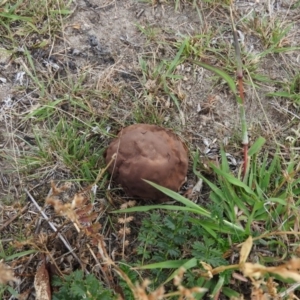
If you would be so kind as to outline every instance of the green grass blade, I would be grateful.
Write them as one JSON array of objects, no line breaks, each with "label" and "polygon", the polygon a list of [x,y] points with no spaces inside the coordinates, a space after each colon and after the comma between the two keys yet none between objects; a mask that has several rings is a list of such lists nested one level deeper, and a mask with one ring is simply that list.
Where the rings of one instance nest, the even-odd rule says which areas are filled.
[{"label": "green grass blade", "polygon": [[266,140],[265,138],[261,137],[260,136],[250,148],[248,151],[248,155],[250,156],[254,156],[253,155],[258,153],[261,149],[264,144],[265,144]]},{"label": "green grass blade", "polygon": [[[287,203],[286,199],[282,199],[277,197],[276,198],[274,197],[270,197],[272,198],[268,198],[268,201],[275,203],[282,204],[280,205],[286,206],[287,204]],[[292,206],[290,208],[294,206],[290,204],[288,205]]]},{"label": "green grass blade", "polygon": [[228,162],[226,155],[226,154],[223,148],[221,148],[221,157],[222,159],[221,164],[222,170],[228,173],[230,170]]},{"label": "green grass blade", "polygon": [[252,194],[254,194],[252,190],[244,183],[238,179],[236,178],[232,175],[224,172],[218,168],[213,164],[210,165],[217,174],[223,176],[227,181],[236,186],[238,186],[244,189],[247,193]]},{"label": "green grass blade", "polygon": [[186,38],[183,42],[177,53],[175,57],[172,61],[167,70],[167,75],[170,75],[175,69],[182,59],[180,60],[182,54],[185,48],[188,41],[188,38]]},{"label": "green grass blade", "polygon": [[186,264],[188,264],[188,266],[193,267],[197,266],[197,261],[194,257],[193,259],[179,260],[172,260],[161,262],[136,267],[133,269],[163,269],[167,268],[170,269],[175,268],[179,268]]},{"label": "green grass blade", "polygon": [[200,66],[204,68],[213,72],[219,76],[227,82],[230,88],[235,95],[237,95],[237,90],[235,82],[227,73],[222,70],[209,65],[202,62],[197,62],[199,61],[192,60],[191,62]]},{"label": "green grass blade", "polygon": [[213,291],[210,293],[210,297],[213,299],[215,299],[216,296],[219,298],[220,297],[216,295],[218,295],[219,295],[220,290],[223,288],[225,280],[225,276],[224,275],[220,275],[217,283],[214,287]]},{"label": "green grass blade", "polygon": [[[134,207],[121,210],[112,211],[111,213],[122,213],[141,212],[146,212],[155,209],[173,210],[178,211],[185,211],[194,213],[199,214],[199,210],[197,209],[192,209],[187,207],[172,205],[149,205],[151,206],[146,206]],[[208,212],[203,215],[210,218],[210,214]],[[208,213],[209,215],[206,214]]]},{"label": "green grass blade", "polygon": [[0,252],[0,257],[4,259],[6,261],[10,261],[15,259],[19,259],[19,258],[38,252],[35,250],[29,250],[25,251],[13,254],[13,255],[8,256],[2,255]]},{"label": "green grass blade", "polygon": [[[207,227],[208,228],[219,233],[230,234],[232,234],[234,229],[234,232],[243,233],[244,233],[244,229],[241,227],[237,225],[231,223],[226,220],[222,219],[223,220],[211,219],[199,220],[191,218],[189,221],[194,224],[196,224],[202,227],[207,231]],[[211,235],[215,238],[215,233]]]},{"label": "green grass blade", "polygon": [[[191,258],[193,259],[188,260],[181,265],[177,267],[179,268],[173,272],[166,280],[163,284],[165,284],[172,280],[179,272],[180,270],[180,268],[185,268],[183,269],[188,270],[192,268],[197,266],[198,262],[196,258]],[[178,261],[181,262],[183,262],[183,260]]]},{"label": "green grass blade", "polygon": [[227,296],[228,299],[235,299],[233,298],[240,299],[241,297],[241,295],[239,293],[228,287],[223,287],[222,289],[222,293],[223,292],[225,296]]},{"label": "green grass blade", "polygon": [[28,17],[25,17],[21,16],[8,13],[2,12],[0,13],[0,17],[2,17],[10,19],[14,21],[19,21],[32,22],[32,18]]},{"label": "green grass blade", "polygon": [[200,211],[198,212],[202,214],[210,217],[210,213],[206,210],[202,208],[198,205],[186,198],[175,192],[171,190],[161,186],[157,184],[147,180],[143,180],[149,184],[162,192],[173,199],[178,201],[190,208],[192,208]]},{"label": "green grass blade", "polygon": [[214,230],[213,231],[212,226],[205,226],[204,222],[203,224],[202,222],[201,225],[205,231],[215,239],[219,238],[218,237],[218,236]]},{"label": "green grass blade", "polygon": [[222,191],[214,184],[204,177],[204,176],[197,172],[197,176],[202,179],[221,199],[224,199],[225,197]]}]

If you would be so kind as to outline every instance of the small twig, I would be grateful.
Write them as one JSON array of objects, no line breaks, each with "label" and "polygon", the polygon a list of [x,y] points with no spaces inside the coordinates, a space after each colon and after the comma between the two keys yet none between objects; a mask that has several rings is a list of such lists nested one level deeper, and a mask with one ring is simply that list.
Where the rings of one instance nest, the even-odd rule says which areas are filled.
[{"label": "small twig", "polygon": [[83,265],[78,257],[72,248],[67,240],[63,237],[61,233],[60,234],[54,225],[49,219],[32,196],[26,188],[25,191],[29,198],[41,214],[48,223],[51,228],[54,232],[58,234],[58,236],[65,246],[70,252],[78,262],[85,271],[88,275],[89,273]]},{"label": "small twig", "polygon": [[29,203],[27,203],[22,209],[22,210],[18,212],[20,213],[18,213],[7,221],[0,227],[0,232],[12,222],[21,215],[28,209]]},{"label": "small twig", "polygon": [[60,276],[62,276],[63,278],[64,275],[57,264],[56,261],[51,253],[47,248],[46,246],[47,254],[47,255],[50,259],[58,272],[59,272]]},{"label": "small twig", "polygon": [[112,162],[116,160],[117,154],[114,154],[111,159],[110,161],[104,169],[100,169],[96,179],[92,186],[97,185],[97,184],[103,176],[103,175],[112,163]]},{"label": "small twig", "polygon": [[94,252],[91,248],[89,244],[87,244],[87,247],[89,250],[94,259],[101,270],[101,271],[104,276],[106,283],[110,288],[111,286],[111,282],[108,277],[100,262]]},{"label": "small twig", "polygon": [[283,292],[278,295],[279,299],[282,299],[290,294],[300,286],[300,283],[296,283],[294,284],[287,289],[287,290]]},{"label": "small twig", "polygon": [[96,9],[104,9],[114,4],[115,2],[115,0],[111,1],[110,3],[100,6],[94,8]]},{"label": "small twig", "polygon": [[299,121],[300,117],[291,111],[283,107],[282,107],[276,103],[272,102],[271,101],[271,105],[278,111],[281,112],[283,111],[290,114],[294,117],[298,119]]},{"label": "small twig", "polygon": [[[126,221],[124,223],[123,230],[122,245],[122,259],[125,260],[125,246],[126,230]],[[125,215],[124,219],[125,221],[127,217],[127,216],[126,212]]]},{"label": "small twig", "polygon": [[143,14],[145,10],[143,9],[141,9],[136,15],[137,18],[140,18],[142,14]]}]

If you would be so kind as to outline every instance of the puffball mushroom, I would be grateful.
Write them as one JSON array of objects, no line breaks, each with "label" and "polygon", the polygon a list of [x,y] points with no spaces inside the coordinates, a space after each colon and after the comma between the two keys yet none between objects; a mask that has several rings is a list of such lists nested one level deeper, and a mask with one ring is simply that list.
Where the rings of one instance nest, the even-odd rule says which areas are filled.
[{"label": "puffball mushroom", "polygon": [[127,195],[145,200],[151,199],[156,202],[163,202],[169,200],[167,196],[153,187],[143,180],[144,179],[151,181],[174,191],[178,191],[185,180],[188,168],[188,154],[187,149],[180,139],[170,130],[155,125],[143,124],[136,124],[127,127],[120,131],[117,137],[111,143],[106,151],[106,164],[110,162],[114,154],[117,156],[108,169],[115,182],[121,185],[125,191]]}]

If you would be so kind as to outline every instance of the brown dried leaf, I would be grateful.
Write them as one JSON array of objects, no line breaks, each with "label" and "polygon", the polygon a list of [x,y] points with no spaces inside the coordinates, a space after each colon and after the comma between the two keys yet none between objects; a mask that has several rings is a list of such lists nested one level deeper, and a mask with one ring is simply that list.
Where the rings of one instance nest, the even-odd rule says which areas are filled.
[{"label": "brown dried leaf", "polygon": [[253,244],[253,240],[251,236],[248,237],[248,238],[243,244],[241,248],[240,254],[240,258],[239,263],[245,263],[251,251]]},{"label": "brown dried leaf", "polygon": [[213,270],[212,266],[204,262],[201,262],[202,265],[204,269],[211,272]]},{"label": "brown dried leaf", "polygon": [[213,278],[213,274],[212,273],[213,269],[212,266],[204,262],[201,262],[202,266],[207,272],[208,273],[204,275],[206,276],[204,277]]},{"label": "brown dried leaf", "polygon": [[125,218],[118,218],[118,223],[121,224],[125,224],[130,222],[134,220],[134,217],[132,216]]},{"label": "brown dried leaf", "polygon": [[242,275],[240,273],[234,272],[232,273],[232,277],[240,281],[244,282],[248,282],[247,278],[246,278]]},{"label": "brown dried leaf", "polygon": [[292,279],[296,281],[296,282],[300,282],[300,275],[298,270],[300,269],[300,258],[292,258],[291,260],[279,266],[273,267],[269,267],[268,266],[267,271],[278,275],[286,279]]},{"label": "brown dried leaf", "polygon": [[123,224],[125,223],[125,219],[123,218],[118,218],[118,223]]},{"label": "brown dried leaf", "polygon": [[78,208],[80,207],[86,203],[88,199],[87,196],[82,193],[76,193],[74,196],[73,200],[72,201],[71,207],[74,209]]},{"label": "brown dried leaf", "polygon": [[300,258],[293,258],[285,264],[284,265],[287,269],[297,271],[299,268],[300,270]]},{"label": "brown dried leaf", "polygon": [[81,24],[79,23],[75,23],[71,25],[72,28],[78,30],[82,29],[81,28]]},{"label": "brown dried leaf", "polygon": [[264,274],[267,272],[267,267],[264,266],[259,264],[248,263],[244,263],[242,268],[241,269],[244,275],[248,277],[256,278],[260,278]]},{"label": "brown dried leaf", "polygon": [[80,217],[88,215],[92,212],[93,208],[93,205],[92,204],[88,204],[81,208],[76,210],[76,213],[78,217]]},{"label": "brown dried leaf", "polygon": [[17,279],[18,278],[14,277],[14,273],[12,269],[7,265],[2,262],[2,259],[0,262],[0,284],[5,284],[10,281],[17,281]]},{"label": "brown dried leaf", "polygon": [[38,268],[35,276],[34,285],[36,292],[36,299],[39,300],[51,300],[51,290],[50,286],[49,275],[48,270],[47,270],[45,261],[44,260]]},{"label": "brown dried leaf", "polygon": [[68,188],[66,187],[68,186],[64,185],[61,187],[56,186],[54,182],[55,181],[51,181],[51,183],[52,195],[50,196],[55,196],[62,193],[63,192]]},{"label": "brown dried leaf", "polygon": [[77,218],[79,223],[84,224],[89,224],[96,220],[99,215],[99,212],[89,212],[85,213],[84,211],[81,211],[79,215],[77,210],[76,212]]},{"label": "brown dried leaf", "polygon": [[127,235],[131,233],[131,229],[128,227],[124,227],[126,228],[122,228],[118,231],[118,235],[121,236],[125,235],[123,234]]},{"label": "brown dried leaf", "polygon": [[59,213],[60,211],[64,210],[64,204],[59,200],[54,197],[51,196],[46,198],[46,204],[49,205],[53,206],[54,210]]},{"label": "brown dried leaf", "polygon": [[132,216],[126,218],[126,223],[128,223],[134,220],[134,217]]},{"label": "brown dried leaf", "polygon": [[251,296],[251,300],[270,300],[270,297],[265,293],[264,292],[261,288],[256,287],[252,289]]},{"label": "brown dried leaf", "polygon": [[50,196],[46,200],[46,204],[51,205],[52,205],[54,209],[57,214],[66,217],[68,217],[71,221],[76,222],[77,219],[74,210],[71,209],[71,204],[69,203],[63,204],[61,201]]},{"label": "brown dried leaf", "polygon": [[136,202],[137,201],[131,200],[127,202],[122,204],[120,207],[120,209],[126,209],[126,208],[135,206]]},{"label": "brown dried leaf", "polygon": [[87,236],[91,236],[91,235],[99,233],[99,232],[101,228],[102,227],[100,223],[95,223],[85,228],[85,234],[86,232]]},{"label": "brown dried leaf", "polygon": [[292,279],[296,281],[296,282],[300,282],[300,275],[298,271],[300,268],[300,259],[298,258],[294,258],[292,259],[286,263],[279,266],[273,267],[266,267],[260,264],[244,263],[241,268],[242,271],[245,276],[254,278],[258,278],[262,277],[265,273],[269,272],[280,276],[285,279]]},{"label": "brown dried leaf", "polygon": [[219,266],[221,267],[217,267],[215,268],[211,271],[212,275],[215,275],[223,272],[231,268],[231,266]]},{"label": "brown dried leaf", "polygon": [[268,271],[278,275],[282,277],[283,278],[288,279],[292,279],[297,282],[300,282],[300,275],[297,271],[293,270],[289,270],[287,269],[283,266],[278,266],[280,267],[273,267],[268,270]]},{"label": "brown dried leaf", "polygon": [[278,283],[274,281],[272,277],[269,277],[267,281],[266,288],[267,286],[268,294],[271,295],[272,299],[275,299],[277,296],[278,295],[277,290]]},{"label": "brown dried leaf", "polygon": [[135,200],[131,200],[127,202],[129,208],[130,207],[134,207],[136,205],[136,201]]}]

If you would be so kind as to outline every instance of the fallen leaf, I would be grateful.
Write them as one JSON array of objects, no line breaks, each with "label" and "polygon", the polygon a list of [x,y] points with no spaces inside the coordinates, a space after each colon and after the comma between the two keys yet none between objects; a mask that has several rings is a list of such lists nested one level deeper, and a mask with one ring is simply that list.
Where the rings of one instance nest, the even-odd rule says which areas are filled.
[{"label": "fallen leaf", "polygon": [[17,281],[17,278],[14,277],[14,274],[13,269],[12,269],[7,265],[2,262],[2,259],[0,262],[0,284],[5,284],[10,281]]},{"label": "fallen leaf", "polygon": [[260,278],[260,277],[267,272],[267,267],[264,266],[259,264],[247,263],[243,263],[242,265],[241,271],[243,272],[244,276],[255,278]]},{"label": "fallen leaf", "polygon": [[36,292],[36,300],[51,300],[51,291],[48,271],[46,267],[46,263],[44,260],[38,268],[35,276],[34,285]]},{"label": "fallen leaf", "polygon": [[248,237],[248,238],[243,244],[241,248],[240,254],[240,258],[239,263],[245,263],[251,251],[253,244],[253,240],[251,236]]},{"label": "fallen leaf", "polygon": [[248,280],[242,275],[236,272],[233,272],[232,275],[232,277],[240,281],[244,282],[248,282]]}]

